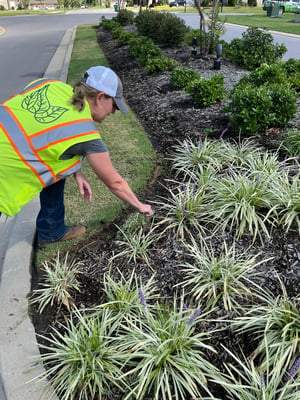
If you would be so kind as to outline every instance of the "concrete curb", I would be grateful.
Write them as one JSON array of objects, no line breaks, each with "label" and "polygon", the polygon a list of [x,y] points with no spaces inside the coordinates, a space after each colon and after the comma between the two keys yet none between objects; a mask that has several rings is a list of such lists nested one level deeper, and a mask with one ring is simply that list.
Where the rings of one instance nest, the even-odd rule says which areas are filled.
[{"label": "concrete curb", "polygon": [[21,213],[8,222],[11,226],[11,233],[8,242],[3,265],[0,298],[1,305],[0,316],[1,320],[0,337],[1,361],[1,376],[6,400],[41,400],[41,394],[46,388],[46,384],[41,382],[29,384],[27,383],[44,371],[40,368],[33,368],[35,360],[39,355],[38,347],[36,342],[35,331],[28,315],[28,305],[26,297],[30,291],[30,269],[32,253],[32,247],[35,231],[35,219],[39,208],[39,204],[38,200],[34,200],[24,208]]},{"label": "concrete curb", "polygon": [[[0,300],[1,307],[0,312],[1,325],[0,330],[0,371],[4,393],[0,394],[0,400],[24,400],[59,399],[46,381],[33,380],[45,370],[38,364],[39,352],[34,329],[28,314],[28,303],[26,299],[30,291],[32,255],[36,216],[39,210],[39,202],[38,197],[24,207],[16,217],[12,218],[0,217],[0,233],[2,240],[0,250],[2,269]],[[66,81],[76,28],[70,28],[65,34],[44,75],[46,78]]]}]

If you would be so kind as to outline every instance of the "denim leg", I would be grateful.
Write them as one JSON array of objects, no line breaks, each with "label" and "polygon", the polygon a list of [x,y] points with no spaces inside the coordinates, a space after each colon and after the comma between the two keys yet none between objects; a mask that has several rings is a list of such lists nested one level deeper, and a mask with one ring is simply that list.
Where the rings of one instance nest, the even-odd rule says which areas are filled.
[{"label": "denim leg", "polygon": [[64,192],[65,178],[48,187],[42,190],[40,194],[40,200],[41,208],[36,220],[37,234],[37,238],[38,242],[44,242],[48,243],[57,241],[65,235],[68,230],[64,222],[65,213],[64,202]]}]

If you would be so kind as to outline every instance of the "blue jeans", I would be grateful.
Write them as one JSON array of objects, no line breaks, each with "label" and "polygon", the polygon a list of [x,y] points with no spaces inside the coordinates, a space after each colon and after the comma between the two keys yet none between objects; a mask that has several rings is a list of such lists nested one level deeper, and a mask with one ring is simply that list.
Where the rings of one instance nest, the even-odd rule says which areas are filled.
[{"label": "blue jeans", "polygon": [[65,178],[48,187],[42,190],[40,194],[40,200],[41,208],[36,220],[37,236],[37,241],[49,243],[50,242],[54,242],[60,239],[67,233],[68,229],[64,222],[65,213],[64,202],[64,192]]}]

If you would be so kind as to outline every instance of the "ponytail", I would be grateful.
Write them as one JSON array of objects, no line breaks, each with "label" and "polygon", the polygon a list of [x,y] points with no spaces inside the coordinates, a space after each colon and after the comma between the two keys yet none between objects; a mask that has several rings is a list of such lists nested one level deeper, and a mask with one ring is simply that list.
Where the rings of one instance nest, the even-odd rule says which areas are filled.
[{"label": "ponytail", "polygon": [[78,82],[74,84],[73,89],[73,95],[70,101],[70,104],[74,106],[75,109],[79,111],[83,111],[85,107],[86,99],[91,99],[96,97],[99,93],[99,91],[89,86],[82,82]]}]

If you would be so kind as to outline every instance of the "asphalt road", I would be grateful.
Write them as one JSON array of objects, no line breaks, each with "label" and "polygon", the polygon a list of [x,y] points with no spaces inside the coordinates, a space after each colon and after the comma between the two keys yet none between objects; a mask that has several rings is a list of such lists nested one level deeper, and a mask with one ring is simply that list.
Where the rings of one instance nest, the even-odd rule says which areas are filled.
[{"label": "asphalt road", "polygon": [[[6,29],[5,35],[0,36],[0,102],[1,102],[18,92],[28,83],[34,79],[42,77],[53,55],[65,32],[68,28],[83,24],[93,24],[98,25],[100,19],[103,14],[108,18],[117,14],[109,10],[102,10],[87,9],[74,11],[64,15],[51,14],[47,15],[36,15],[16,16],[10,17],[0,16],[0,25]],[[284,43],[289,50],[284,59],[291,58],[300,58],[300,47],[299,43],[300,39],[285,35],[274,34],[274,38],[275,42]],[[229,25],[223,38],[227,41],[231,41],[235,37],[241,37],[244,28]],[[199,24],[199,16],[196,14],[179,14],[186,22],[186,24],[194,28],[198,28]]]},{"label": "asphalt road", "polygon": [[[35,79],[42,77],[64,34],[67,29],[82,24],[99,24],[99,20],[100,16],[99,11],[96,13],[85,13],[83,9],[81,13],[66,15],[55,15],[57,14],[4,17],[0,16],[0,25],[7,29],[5,34],[0,37],[0,103],[21,90],[26,84]],[[115,15],[115,13],[110,13],[107,17]]]}]

